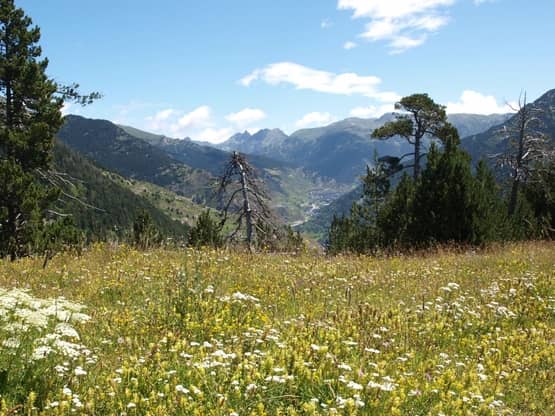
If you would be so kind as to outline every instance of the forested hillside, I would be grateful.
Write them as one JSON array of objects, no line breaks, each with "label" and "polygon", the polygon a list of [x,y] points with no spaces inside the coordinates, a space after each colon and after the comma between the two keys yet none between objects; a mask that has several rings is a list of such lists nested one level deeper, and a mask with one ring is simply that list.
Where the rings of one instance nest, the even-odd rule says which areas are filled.
[{"label": "forested hillside", "polygon": [[[220,176],[231,154],[212,147],[200,145],[187,139],[179,140],[151,134],[131,127],[121,127],[104,120],[92,120],[77,116],[68,116],[58,136],[67,145],[91,159],[101,166],[117,173],[126,178],[149,182],[167,189],[181,196],[192,199],[194,203],[217,208],[217,201],[214,194]],[[320,177],[309,170],[286,162],[274,160],[264,156],[248,155],[249,162],[271,196],[271,205],[285,221],[291,223],[304,221],[313,204],[329,203],[336,194],[345,191],[348,187]]]},{"label": "forested hillside", "polygon": [[102,120],[92,120],[77,116],[68,116],[58,135],[60,140],[105,168],[118,173],[123,176],[148,181],[167,188],[177,193],[194,198],[199,201],[206,201],[210,196],[210,189],[215,179],[206,171],[199,169],[194,169],[174,159],[165,152],[146,142],[130,135],[121,128],[108,121]]},{"label": "forested hillside", "polygon": [[137,195],[117,181],[112,178],[111,174],[101,169],[82,156],[70,149],[64,144],[57,142],[54,151],[54,166],[57,171],[68,175],[69,184],[63,187],[68,196],[62,195],[56,205],[59,211],[66,214],[70,214],[76,225],[85,232],[88,238],[92,240],[103,240],[118,237],[130,237],[133,223],[141,211],[146,210],[152,217],[156,226],[163,235],[169,236],[182,241],[186,236],[188,226],[179,221],[173,220],[147,200]]}]

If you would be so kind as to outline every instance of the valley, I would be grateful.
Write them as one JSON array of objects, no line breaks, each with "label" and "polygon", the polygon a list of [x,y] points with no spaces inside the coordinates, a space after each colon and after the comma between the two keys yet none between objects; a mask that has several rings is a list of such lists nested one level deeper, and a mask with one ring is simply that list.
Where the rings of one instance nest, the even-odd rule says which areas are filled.
[{"label": "valley", "polygon": [[[369,138],[372,130],[393,119],[390,113],[377,119],[348,119],[323,127],[296,131],[289,136],[277,129],[263,129],[252,135],[247,132],[235,135],[219,145],[196,142],[188,138],[177,139],[151,133],[129,126],[118,125],[102,120],[92,120],[77,116],[68,116],[58,137],[73,150],[89,158],[100,167],[106,170],[106,177],[128,188],[138,196],[147,200],[168,217],[191,226],[205,206],[216,208],[213,192],[230,151],[235,150],[246,153],[247,157],[270,192],[272,207],[284,222],[299,228],[317,239],[323,238],[333,213],[346,213],[359,192],[357,186],[367,164],[373,165],[373,157],[386,154],[398,156],[409,149],[401,138],[386,142]],[[463,145],[477,135],[507,120],[509,115],[482,116],[468,114],[462,115],[454,114],[449,118],[461,132],[474,135],[463,141]],[[482,139],[486,142],[493,140],[491,137]]]}]

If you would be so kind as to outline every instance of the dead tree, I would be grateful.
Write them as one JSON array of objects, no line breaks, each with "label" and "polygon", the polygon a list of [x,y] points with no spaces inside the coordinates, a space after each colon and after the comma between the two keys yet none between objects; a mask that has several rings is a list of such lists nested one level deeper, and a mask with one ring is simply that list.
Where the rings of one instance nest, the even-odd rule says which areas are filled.
[{"label": "dead tree", "polygon": [[222,218],[220,224],[221,229],[230,217],[235,217],[235,227],[227,239],[232,241],[236,240],[242,229],[246,229],[244,235],[248,248],[252,251],[257,232],[262,232],[268,228],[275,229],[273,214],[267,204],[269,198],[256,176],[255,170],[239,152],[233,152],[221,178],[217,194],[221,205]]},{"label": "dead tree", "polygon": [[504,126],[501,134],[507,138],[507,149],[502,153],[495,155],[498,166],[508,169],[510,181],[510,191],[508,207],[508,215],[512,216],[515,212],[519,193],[521,185],[525,184],[535,175],[535,170],[553,156],[548,145],[549,138],[541,131],[543,124],[539,116],[542,110],[526,102],[526,92],[519,99],[517,107],[510,106],[512,110],[516,112],[516,117],[511,125]]}]

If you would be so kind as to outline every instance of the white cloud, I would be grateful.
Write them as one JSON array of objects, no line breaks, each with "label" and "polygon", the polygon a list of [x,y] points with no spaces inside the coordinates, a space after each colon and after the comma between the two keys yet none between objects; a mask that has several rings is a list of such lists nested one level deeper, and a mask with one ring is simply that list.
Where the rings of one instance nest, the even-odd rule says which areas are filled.
[{"label": "white cloud", "polygon": [[252,83],[258,79],[260,75],[259,70],[254,70],[254,71],[247,75],[241,79],[239,81],[240,84],[247,87],[251,85]]},{"label": "white cloud", "polygon": [[267,66],[261,69],[257,69],[240,80],[240,85],[249,86],[256,80],[261,80],[271,85],[290,84],[301,90],[311,90],[319,92],[344,95],[361,95],[373,98],[382,101],[391,102],[399,100],[400,96],[393,92],[382,92],[378,91],[378,87],[381,82],[380,78],[373,76],[361,76],[354,73],[345,73],[337,74],[325,71],[313,69],[302,65],[290,62],[279,62]]},{"label": "white cloud", "polygon": [[61,108],[61,112],[62,116],[65,116],[71,114],[75,114],[77,115],[81,113],[80,108],[75,105],[75,104],[65,102]]},{"label": "white cloud", "polygon": [[173,137],[184,137],[193,135],[201,129],[211,127],[213,123],[212,120],[212,111],[209,106],[203,105],[189,112],[185,112],[170,108],[164,109],[157,112],[153,115],[145,118],[146,125],[145,128],[150,131],[161,134],[164,134]]},{"label": "white cloud", "polygon": [[252,123],[265,119],[266,115],[262,110],[254,108],[245,108],[237,112],[228,114],[225,118],[226,123],[222,126],[220,122],[215,118],[211,107],[207,105],[202,105],[188,112],[183,111],[172,108],[168,108],[158,111],[153,115],[145,118],[143,128],[148,131],[173,137],[181,138],[188,137],[198,140],[219,143],[226,140],[235,133],[239,131],[246,130],[251,131],[260,129],[252,128]]},{"label": "white cloud", "polygon": [[397,18],[411,16],[426,11],[434,10],[441,6],[448,6],[453,4],[455,0],[338,0],[338,9],[352,9],[354,18],[368,17],[373,18]]},{"label": "white cloud", "polygon": [[235,133],[234,129],[230,127],[226,127],[224,128],[215,129],[213,128],[208,128],[200,131],[196,137],[198,140],[205,141],[213,143],[220,143],[226,140],[230,137]]},{"label": "white cloud", "polygon": [[250,127],[245,130],[250,134],[253,135],[263,129],[260,127]]},{"label": "white cloud", "polygon": [[392,53],[400,53],[406,50],[423,44],[427,39],[429,34],[437,31],[448,23],[449,19],[447,12],[448,7],[453,5],[456,0],[338,0],[338,10],[353,10],[353,18],[360,18],[369,19],[364,32],[359,36],[371,41],[388,41]]},{"label": "white cloud", "polygon": [[399,36],[391,41],[390,45],[393,49],[391,50],[391,54],[398,54],[403,52],[408,49],[422,45],[426,40],[426,36],[422,36],[419,38],[414,38],[403,36]]},{"label": "white cloud", "polygon": [[178,114],[178,112],[171,108],[158,111],[154,116],[147,117],[148,125],[149,130],[156,132],[160,132],[166,128],[168,124],[168,120],[173,116]]},{"label": "white cloud", "polygon": [[386,113],[394,112],[395,110],[393,104],[382,105],[377,107],[376,106],[360,107],[353,108],[350,112],[350,116],[354,117],[363,118],[377,118],[381,116]]},{"label": "white cloud", "polygon": [[226,116],[225,119],[240,128],[244,128],[250,126],[251,124],[264,119],[267,117],[264,111],[260,109],[247,108],[235,113],[231,113]]},{"label": "white cloud", "polygon": [[351,41],[348,41],[344,43],[343,48],[347,50],[349,50],[353,49],[358,46],[357,45],[356,43]]},{"label": "white cloud", "polygon": [[195,128],[207,126],[210,124],[211,114],[211,108],[205,105],[200,107],[199,107],[189,113],[185,114],[179,118],[178,123],[179,127],[184,128]]},{"label": "white cloud", "polygon": [[458,102],[448,102],[447,107],[447,113],[453,114],[454,113],[460,113],[483,114],[483,115],[508,113],[513,111],[508,104],[499,104],[494,96],[484,95],[478,92],[470,90],[465,90],[462,94]]},{"label": "white cloud", "polygon": [[336,120],[330,113],[326,112],[325,113],[321,112],[312,112],[305,115],[299,120],[295,124],[297,128],[317,127],[320,126],[327,125]]},{"label": "white cloud", "polygon": [[174,114],[176,113],[176,110],[169,108],[171,109],[168,109],[162,110],[155,114],[154,119],[160,121],[166,120]]}]

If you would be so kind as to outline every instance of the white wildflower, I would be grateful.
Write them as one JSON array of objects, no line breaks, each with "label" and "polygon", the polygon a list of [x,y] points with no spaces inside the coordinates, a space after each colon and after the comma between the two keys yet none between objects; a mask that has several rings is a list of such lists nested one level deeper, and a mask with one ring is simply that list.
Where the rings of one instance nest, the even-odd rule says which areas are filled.
[{"label": "white wildflower", "polygon": [[20,343],[19,339],[15,338],[12,337],[7,339],[2,342],[2,346],[9,348],[15,349],[19,347]]},{"label": "white wildflower", "polygon": [[180,393],[187,394],[189,393],[189,390],[182,385],[181,384],[177,384],[179,385],[176,385],[175,390]]},{"label": "white wildflower", "polygon": [[52,352],[55,351],[49,346],[43,345],[34,349],[33,353],[32,354],[31,359],[35,361],[38,360],[42,359],[46,357]]},{"label": "white wildflower", "polygon": [[357,383],[353,381],[349,381],[346,386],[347,388],[358,391],[363,390],[363,386],[362,385]]},{"label": "white wildflower", "polygon": [[75,329],[70,325],[67,323],[59,323],[61,324],[57,324],[54,331],[56,333],[69,338],[80,339],[79,335]]}]

